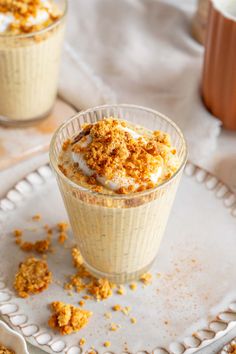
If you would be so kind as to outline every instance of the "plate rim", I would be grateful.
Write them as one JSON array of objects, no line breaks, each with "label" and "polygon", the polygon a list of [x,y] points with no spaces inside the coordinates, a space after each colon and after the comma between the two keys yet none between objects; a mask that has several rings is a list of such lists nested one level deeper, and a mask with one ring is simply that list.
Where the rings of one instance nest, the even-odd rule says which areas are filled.
[{"label": "plate rim", "polygon": [[[216,315],[215,319],[207,323],[205,327],[198,330],[193,334],[185,338],[180,342],[176,342],[176,349],[172,349],[157,347],[152,350],[151,353],[158,354],[189,354],[197,352],[223,336],[236,325],[236,299],[229,304],[228,308]],[[12,294],[4,283],[4,279],[0,278],[0,294],[4,293],[10,296],[7,300],[0,300],[0,312],[1,316],[7,323],[24,337],[27,342],[40,349],[52,354],[59,353],[73,354],[82,352],[81,346],[69,346],[64,342],[64,347],[60,350],[54,350],[51,346],[58,342],[63,342],[63,339],[53,338],[50,333],[50,339],[46,343],[42,344],[38,343],[37,338],[41,335],[49,333],[42,331],[38,325],[33,323],[28,323],[28,319],[27,315],[23,313],[27,320],[22,324],[14,324],[11,318],[18,315],[23,315],[20,311],[20,307],[16,305],[17,309],[9,312],[3,315],[1,308],[5,305],[14,305],[10,301]],[[215,197],[222,199],[224,207],[228,209],[232,217],[236,217],[236,193],[226,184],[212,173],[193,163],[188,160],[184,172],[186,176],[195,178],[198,183],[204,184],[207,190],[215,192]],[[49,162],[30,172],[20,179],[9,189],[3,198],[0,198],[0,222],[10,211],[15,210],[18,206],[17,200],[14,200],[15,197],[23,194],[23,199],[25,194],[19,190],[19,184],[24,181],[33,187],[39,184],[43,184],[53,176]],[[32,325],[36,326],[38,330],[34,333],[28,336],[24,335],[22,329]],[[227,318],[226,314],[231,314],[235,315],[235,319]],[[214,323],[218,324],[220,328],[213,328],[209,326]],[[111,354],[117,354],[119,353],[109,352]],[[148,351],[144,351],[141,353],[148,353]],[[35,182],[33,177],[36,177]],[[104,350],[104,353],[108,351]]]}]

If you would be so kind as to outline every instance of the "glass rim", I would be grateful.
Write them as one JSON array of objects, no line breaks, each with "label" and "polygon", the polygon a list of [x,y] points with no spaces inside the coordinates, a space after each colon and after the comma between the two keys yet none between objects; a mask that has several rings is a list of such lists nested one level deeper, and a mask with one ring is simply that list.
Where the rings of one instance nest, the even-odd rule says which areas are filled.
[{"label": "glass rim", "polygon": [[9,38],[13,39],[26,38],[30,38],[35,36],[40,35],[52,29],[58,25],[63,21],[67,14],[68,10],[68,0],[61,0],[64,2],[65,6],[62,16],[56,20],[51,24],[37,31],[35,31],[28,33],[11,34],[8,34],[0,33],[0,38]]},{"label": "glass rim", "polygon": [[[169,118],[163,114],[153,109],[142,106],[131,104],[108,104],[106,105],[102,105],[87,109],[79,112],[74,115],[60,126],[57,129],[54,133],[51,140],[49,150],[49,154],[50,164],[54,171],[67,183],[72,187],[81,191],[97,197],[104,197],[117,200],[125,200],[140,197],[142,197],[155,192],[161,189],[166,186],[178,176],[183,169],[187,161],[188,156],[188,152],[186,140],[180,128]],[[184,155],[180,165],[176,172],[167,180],[164,181],[160,184],[155,187],[139,192],[134,192],[127,194],[108,194],[95,191],[84,187],[74,182],[62,173],[56,161],[54,150],[55,142],[59,133],[69,124],[74,120],[87,113],[91,113],[98,109],[117,108],[131,108],[151,113],[155,115],[160,117],[170,124],[177,132],[180,136],[183,142],[184,150]]]}]

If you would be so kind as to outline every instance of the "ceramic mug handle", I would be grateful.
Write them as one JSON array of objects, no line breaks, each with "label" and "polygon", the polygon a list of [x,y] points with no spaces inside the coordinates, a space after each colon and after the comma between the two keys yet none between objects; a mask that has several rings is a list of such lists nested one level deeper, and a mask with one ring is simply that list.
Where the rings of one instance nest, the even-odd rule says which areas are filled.
[{"label": "ceramic mug handle", "polygon": [[207,108],[217,117],[221,120],[225,128],[232,130],[236,130],[236,1],[224,0],[211,0],[210,5],[207,35],[205,45],[205,50],[202,91],[203,100]]}]

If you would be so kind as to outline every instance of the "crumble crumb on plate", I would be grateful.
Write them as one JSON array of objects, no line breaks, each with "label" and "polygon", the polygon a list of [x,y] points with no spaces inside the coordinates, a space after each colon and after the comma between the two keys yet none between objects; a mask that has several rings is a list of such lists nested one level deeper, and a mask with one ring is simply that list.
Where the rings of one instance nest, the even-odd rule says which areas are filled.
[{"label": "crumble crumb on plate", "polygon": [[76,307],[75,306],[58,301],[51,303],[51,308],[53,313],[49,319],[48,323],[51,328],[55,329],[61,333],[59,334],[66,335],[78,331],[82,328],[88,324],[89,319],[92,315],[92,312]]},{"label": "crumble crumb on plate", "polygon": [[147,285],[151,284],[152,280],[152,274],[150,273],[145,273],[140,277],[140,281],[141,281],[145,284],[143,285]]},{"label": "crumble crumb on plate", "polygon": [[15,276],[14,287],[20,297],[25,298],[32,294],[36,294],[44,291],[48,287],[52,280],[52,275],[48,268],[46,261],[34,258],[35,257],[29,257],[19,265],[19,269]]}]

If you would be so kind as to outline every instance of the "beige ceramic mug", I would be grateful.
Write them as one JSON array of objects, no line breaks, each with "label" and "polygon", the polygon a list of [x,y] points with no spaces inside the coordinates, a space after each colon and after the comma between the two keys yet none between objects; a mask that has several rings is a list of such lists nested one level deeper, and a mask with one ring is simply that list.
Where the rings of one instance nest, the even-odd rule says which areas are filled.
[{"label": "beige ceramic mug", "polygon": [[210,8],[207,35],[205,45],[205,52],[203,76],[202,91],[203,99],[206,106],[212,114],[221,120],[225,128],[233,130],[236,130],[236,0],[212,0],[210,4]]}]

